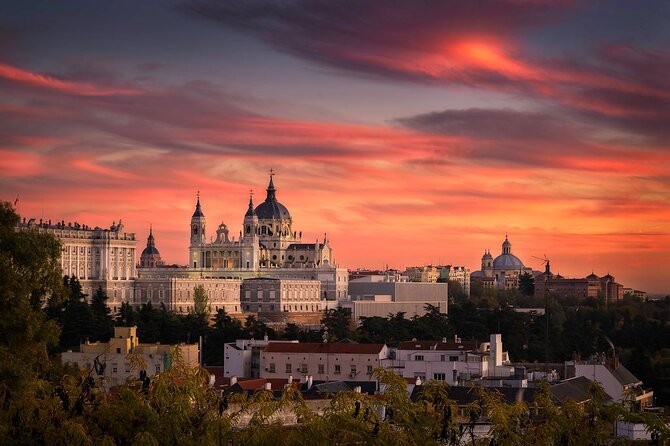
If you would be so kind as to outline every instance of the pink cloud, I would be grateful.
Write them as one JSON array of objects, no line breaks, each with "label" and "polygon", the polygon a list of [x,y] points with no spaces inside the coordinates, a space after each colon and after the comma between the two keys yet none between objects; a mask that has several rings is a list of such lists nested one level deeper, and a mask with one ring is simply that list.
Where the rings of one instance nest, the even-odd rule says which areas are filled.
[{"label": "pink cloud", "polygon": [[88,83],[67,81],[48,75],[37,73],[23,69],[4,63],[0,63],[0,78],[13,82],[30,86],[35,87],[58,91],[70,94],[88,96],[129,95],[138,94],[137,90],[121,88],[111,88],[101,87]]}]

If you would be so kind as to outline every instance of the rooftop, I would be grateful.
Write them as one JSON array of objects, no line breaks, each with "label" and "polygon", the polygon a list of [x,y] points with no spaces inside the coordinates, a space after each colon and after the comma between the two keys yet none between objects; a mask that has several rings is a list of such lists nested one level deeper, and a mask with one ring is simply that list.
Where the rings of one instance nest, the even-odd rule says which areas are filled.
[{"label": "rooftop", "polygon": [[295,344],[291,343],[271,343],[264,349],[264,353],[320,353],[329,354],[333,353],[346,354],[379,354],[385,346],[384,344],[367,344],[345,343],[299,343]]}]

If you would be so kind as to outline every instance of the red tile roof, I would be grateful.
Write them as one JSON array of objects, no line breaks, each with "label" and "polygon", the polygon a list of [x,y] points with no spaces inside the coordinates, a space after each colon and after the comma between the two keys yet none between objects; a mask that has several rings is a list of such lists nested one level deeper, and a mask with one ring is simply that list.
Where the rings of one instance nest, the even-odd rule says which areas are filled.
[{"label": "red tile roof", "polygon": [[339,343],[328,344],[320,343],[299,343],[295,344],[285,343],[270,343],[263,351],[266,353],[317,353],[330,354],[334,353],[345,354],[379,354],[384,347],[384,344],[371,344]]}]

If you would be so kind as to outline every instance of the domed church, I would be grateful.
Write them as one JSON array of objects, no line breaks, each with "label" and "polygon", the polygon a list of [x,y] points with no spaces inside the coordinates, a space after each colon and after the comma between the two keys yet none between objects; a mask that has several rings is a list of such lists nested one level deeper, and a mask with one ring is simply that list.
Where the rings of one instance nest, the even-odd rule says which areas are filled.
[{"label": "domed church", "polygon": [[534,271],[530,267],[526,267],[520,259],[512,253],[512,245],[506,236],[502,246],[502,250],[501,254],[494,258],[487,249],[482,258],[480,271],[476,271],[471,274],[471,281],[476,282],[481,282],[484,286],[499,289],[509,289],[518,287],[518,280],[519,276],[525,273],[534,275]]},{"label": "domed church", "polygon": [[191,219],[191,232],[189,252],[189,267],[196,269],[235,269],[256,271],[260,269],[283,268],[327,268],[333,266],[333,250],[325,233],[322,241],[316,240],[310,244],[302,241],[302,233],[294,230],[290,212],[278,199],[273,179],[274,173],[271,173],[265,200],[254,208],[253,195],[249,198],[248,208],[243,218],[242,228],[237,239],[231,235],[227,225],[223,222],[217,227],[215,240],[206,241],[206,219],[198,196],[194,213]]}]

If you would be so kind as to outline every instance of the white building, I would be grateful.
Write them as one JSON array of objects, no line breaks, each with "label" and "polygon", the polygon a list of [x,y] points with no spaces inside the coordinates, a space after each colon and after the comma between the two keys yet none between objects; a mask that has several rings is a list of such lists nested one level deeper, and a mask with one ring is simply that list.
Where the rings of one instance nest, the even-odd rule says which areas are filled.
[{"label": "white building", "polygon": [[443,313],[447,313],[448,307],[448,283],[370,281],[365,278],[349,281],[349,299],[337,302],[341,308],[349,309],[352,315],[352,319],[357,321],[362,317],[372,317],[376,316],[383,317],[400,312],[406,313],[406,317],[420,316],[425,314],[427,305],[431,305],[438,308]]},{"label": "white building", "polygon": [[508,353],[503,350],[501,334],[491,334],[489,342],[462,341],[458,338],[449,343],[446,338],[441,341],[409,341],[401,342],[395,352],[395,358],[392,362],[394,369],[404,377],[445,381],[451,385],[457,385],[459,382],[493,377],[506,378],[513,376],[514,369],[510,364]]},{"label": "white building", "polygon": [[315,381],[376,381],[372,375],[375,369],[388,366],[388,347],[383,344],[362,344],[346,342],[334,343],[277,343],[272,342],[262,351],[260,378],[280,378],[287,379],[291,377],[311,376]]},{"label": "white building", "polygon": [[160,373],[171,368],[173,360],[173,353],[178,352],[185,364],[196,367],[199,363],[199,349],[197,344],[186,344],[170,345],[157,343],[153,344],[141,344],[136,333],[137,327],[114,327],[114,337],[105,343],[98,342],[81,344],[79,352],[68,351],[62,354],[62,363],[77,364],[80,369],[95,371],[93,375],[102,380],[105,390],[124,383],[130,378],[139,378],[141,370],[145,370],[148,376]]},{"label": "white building", "polygon": [[269,341],[266,336],[263,340],[247,339],[240,339],[224,345],[224,376],[230,378],[230,377],[245,378],[260,378],[261,353],[271,342],[286,343],[298,343],[298,340],[286,341]]},{"label": "white building", "polygon": [[53,235],[62,242],[61,266],[64,275],[77,278],[81,284],[83,292],[91,297],[100,286],[107,294],[109,307],[115,312],[120,308],[122,302],[128,301],[133,295],[134,280],[136,276],[136,234],[124,232],[122,223],[113,223],[109,229],[93,228],[77,223],[42,221],[38,223],[33,218],[26,222],[25,218],[19,225],[19,230],[32,230]]},{"label": "white building", "polygon": [[566,378],[582,376],[597,382],[601,384],[606,394],[614,400],[618,402],[633,402],[639,408],[650,406],[653,404],[653,391],[650,389],[644,389],[642,381],[634,376],[627,368],[620,363],[617,357],[611,358],[607,358],[603,355],[586,361],[566,361]]}]

